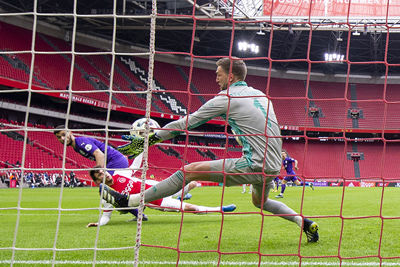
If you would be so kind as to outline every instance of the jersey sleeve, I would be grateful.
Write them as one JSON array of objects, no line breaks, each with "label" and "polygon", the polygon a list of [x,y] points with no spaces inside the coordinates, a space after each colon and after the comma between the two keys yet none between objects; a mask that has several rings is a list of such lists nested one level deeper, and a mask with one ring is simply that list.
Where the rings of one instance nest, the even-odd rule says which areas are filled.
[{"label": "jersey sleeve", "polygon": [[166,140],[174,137],[183,133],[183,132],[178,130],[186,130],[186,124],[188,124],[188,130],[193,129],[207,122],[213,118],[226,114],[228,103],[228,96],[220,94],[222,95],[218,95],[207,102],[202,106],[195,112],[178,120],[169,123],[162,128],[167,129],[176,129],[179,131],[173,130],[160,130],[156,131],[157,136],[159,136],[162,140]]}]

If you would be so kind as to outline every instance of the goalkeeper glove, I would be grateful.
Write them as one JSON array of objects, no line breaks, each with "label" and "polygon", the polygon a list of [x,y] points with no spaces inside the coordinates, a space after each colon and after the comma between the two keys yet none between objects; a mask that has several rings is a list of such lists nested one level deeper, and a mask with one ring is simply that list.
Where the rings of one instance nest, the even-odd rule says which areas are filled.
[{"label": "goalkeeper glove", "polygon": [[[144,137],[140,137],[131,135],[123,135],[122,138],[123,140],[130,141],[130,143],[124,145],[118,146],[118,152],[119,150],[122,154],[135,157],[143,152],[144,148]],[[155,133],[153,133],[149,135],[149,146],[151,146],[162,141],[162,139],[158,137]]]}]

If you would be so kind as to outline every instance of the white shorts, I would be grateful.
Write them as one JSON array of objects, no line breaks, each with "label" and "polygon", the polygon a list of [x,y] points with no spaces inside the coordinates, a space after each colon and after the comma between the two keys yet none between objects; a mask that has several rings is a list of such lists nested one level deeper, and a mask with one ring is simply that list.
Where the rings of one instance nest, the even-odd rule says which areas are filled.
[{"label": "white shorts", "polygon": [[179,212],[181,208],[181,204],[182,206],[182,210],[184,210],[186,205],[185,203],[171,197],[166,197],[162,199],[161,206],[160,206],[149,203],[146,204],[147,207],[158,210],[162,211],[173,212],[171,211]]}]

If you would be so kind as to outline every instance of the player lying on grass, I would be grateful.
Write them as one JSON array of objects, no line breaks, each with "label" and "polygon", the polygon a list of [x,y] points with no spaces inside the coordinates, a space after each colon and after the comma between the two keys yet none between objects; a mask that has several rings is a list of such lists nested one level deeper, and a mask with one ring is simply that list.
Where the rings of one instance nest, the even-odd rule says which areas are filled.
[{"label": "player lying on grass", "polygon": [[[290,181],[297,185],[297,186],[305,184],[306,186],[310,186],[314,191],[313,183],[305,183],[298,181],[300,180],[296,175],[295,171],[292,169],[298,170],[298,162],[296,159],[292,158],[288,155],[287,151],[283,150],[282,151],[281,153],[282,157],[282,167],[286,170],[287,176],[284,177],[281,184],[281,190],[280,194],[275,197],[278,198],[282,198],[286,188],[286,184]],[[293,165],[294,162],[294,167]]]},{"label": "player lying on grass", "polygon": [[[126,195],[139,193],[142,180],[135,177],[130,177],[123,171],[116,171],[112,177],[108,172],[101,169],[96,170],[91,170],[90,174],[95,184],[100,186],[100,194],[103,184],[102,184],[105,174],[105,182],[107,190],[114,190]],[[201,206],[179,201],[180,200],[174,198],[182,195],[182,191],[176,192],[176,194],[146,203],[146,206],[150,208],[162,211],[174,212],[179,212],[182,206],[182,211],[195,211],[201,213],[206,213],[212,211],[220,211],[221,207],[211,207]],[[107,224],[111,216],[111,211],[104,210],[100,223],[92,223],[88,224],[88,227]],[[197,186],[197,182],[190,182],[184,189],[184,194],[187,194],[189,191]],[[227,206],[222,206],[222,212],[231,212],[236,209],[236,205],[232,204]],[[145,188],[148,189],[159,183],[158,181],[146,179],[146,183]]]},{"label": "player lying on grass", "polygon": [[[150,202],[174,194],[191,181],[208,181],[223,183],[227,186],[232,186],[244,184],[253,184],[252,199],[253,205],[295,223],[305,231],[308,242],[318,242],[318,224],[298,214],[284,203],[267,198],[272,187],[272,178],[279,175],[282,162],[281,158],[282,142],[280,130],[272,103],[262,91],[249,87],[244,80],[247,73],[247,68],[244,62],[236,58],[222,58],[217,61],[216,81],[221,91],[213,98],[200,107],[197,111],[178,120],[169,123],[162,128],[149,135],[147,142],[151,145],[170,139],[181,133],[193,129],[215,117],[223,117],[239,138],[243,147],[241,157],[191,163],[156,185],[150,190],[146,190],[144,196],[145,202]],[[114,204],[121,207],[138,207],[140,200],[140,194],[131,195],[127,197],[105,188],[102,197]],[[136,156],[143,152],[145,138],[134,136],[126,136],[122,138],[131,142],[117,148],[125,155]]]}]

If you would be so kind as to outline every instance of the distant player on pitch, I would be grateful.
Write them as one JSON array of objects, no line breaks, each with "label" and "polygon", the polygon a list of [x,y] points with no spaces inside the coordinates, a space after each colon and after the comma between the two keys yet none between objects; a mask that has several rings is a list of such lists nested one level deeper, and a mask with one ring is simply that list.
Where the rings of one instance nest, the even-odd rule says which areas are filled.
[{"label": "distant player on pitch", "polygon": [[273,187],[272,192],[278,192],[280,181],[280,177],[278,176],[274,178],[273,181]]},{"label": "distant player on pitch", "polygon": [[[286,184],[290,181],[294,183],[298,186],[301,185],[302,187],[303,183],[304,182],[300,182],[298,176],[297,178],[295,171],[292,169],[298,170],[298,162],[296,159],[289,157],[288,153],[284,150],[282,150],[282,160],[283,168],[286,170],[287,176],[285,176],[281,183],[281,193],[275,197],[278,198],[282,198],[286,188]],[[314,190],[313,183],[307,183],[306,181],[305,185],[307,185]]]}]

